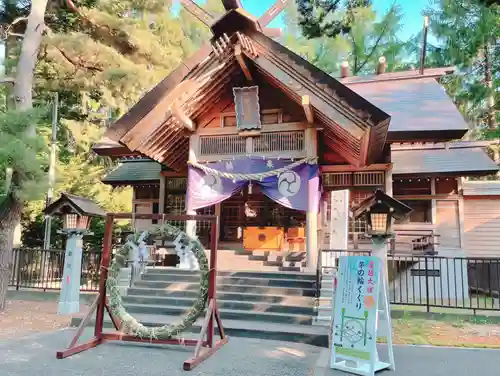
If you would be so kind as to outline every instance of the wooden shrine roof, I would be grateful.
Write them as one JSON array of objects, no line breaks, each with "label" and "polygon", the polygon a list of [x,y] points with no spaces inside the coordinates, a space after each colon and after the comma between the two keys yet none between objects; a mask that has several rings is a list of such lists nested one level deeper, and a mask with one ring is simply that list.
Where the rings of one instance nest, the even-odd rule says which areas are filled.
[{"label": "wooden shrine roof", "polygon": [[461,176],[481,176],[494,174],[500,169],[484,150],[488,143],[478,142],[460,142],[434,144],[410,145],[393,145],[391,149],[391,157],[393,164],[393,175],[418,176],[446,175]]},{"label": "wooden shrine roof", "polygon": [[[293,100],[300,104],[304,95],[310,96],[315,117],[324,127],[324,134],[331,139],[334,147],[346,156],[350,163],[360,165],[374,162],[382,152],[385,143],[390,116],[333,78],[260,32],[252,31],[246,38],[245,46],[241,45],[239,37],[234,34],[231,38],[232,46],[240,44],[247,63],[273,86],[281,90]],[[232,50],[219,59],[210,46],[206,45],[192,57],[188,59],[165,79],[148,93],[121,118],[114,123],[104,136],[117,142],[134,152],[144,155],[175,169],[180,169],[186,162],[180,155],[184,156],[189,143],[188,135],[183,127],[168,110],[173,100],[182,97],[183,110],[191,119],[195,119],[209,109],[223,93],[230,91],[232,86],[244,85],[244,76]],[[197,87],[196,83],[201,80],[202,84]],[[93,149],[100,153],[99,147]]]},{"label": "wooden shrine roof", "polygon": [[347,84],[350,88],[391,115],[391,124],[388,136],[388,141],[399,141],[422,140],[430,141],[437,140],[441,141],[458,139],[462,138],[469,129],[468,125],[456,106],[435,77],[423,77],[412,74],[407,76],[403,76],[398,79],[383,79],[383,77],[373,80],[369,80],[362,82],[354,82]]},{"label": "wooden shrine roof", "polygon": [[146,159],[139,159],[137,160],[122,160],[120,164],[113,170],[106,175],[102,180],[103,183],[115,186],[130,185],[159,184],[162,167],[160,163]]}]

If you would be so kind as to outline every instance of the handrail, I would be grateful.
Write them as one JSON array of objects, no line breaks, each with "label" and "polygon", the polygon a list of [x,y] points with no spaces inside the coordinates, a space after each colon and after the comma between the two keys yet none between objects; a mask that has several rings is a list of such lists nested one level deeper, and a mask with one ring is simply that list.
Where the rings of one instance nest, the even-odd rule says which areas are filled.
[{"label": "handrail", "polygon": [[323,264],[323,253],[335,253],[339,255],[336,259],[341,256],[371,255],[372,250],[346,250],[324,249],[319,249],[318,256],[316,274],[316,290],[315,294],[316,302],[319,302],[323,272],[326,269],[335,269],[337,265],[325,266]]}]

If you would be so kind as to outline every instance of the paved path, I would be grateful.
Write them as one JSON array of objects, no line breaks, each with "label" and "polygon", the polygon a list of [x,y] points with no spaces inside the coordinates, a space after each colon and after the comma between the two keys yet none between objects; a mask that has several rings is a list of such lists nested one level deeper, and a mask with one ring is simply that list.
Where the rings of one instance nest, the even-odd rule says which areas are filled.
[{"label": "paved path", "polygon": [[[328,350],[308,345],[253,339],[231,338],[230,343],[209,359],[189,373],[182,371],[183,361],[190,357],[192,349],[175,347],[168,348],[133,344],[108,343],[99,347],[63,360],[55,360],[55,352],[64,348],[72,337],[73,329],[60,331],[28,337],[16,341],[0,342],[0,376],[139,376],[178,376],[182,375],[211,376],[337,376],[346,374],[328,369]],[[479,372],[481,376],[498,376],[500,367],[500,351],[396,346],[395,351],[397,371],[393,372],[383,372],[382,375],[403,376],[469,376]]]}]

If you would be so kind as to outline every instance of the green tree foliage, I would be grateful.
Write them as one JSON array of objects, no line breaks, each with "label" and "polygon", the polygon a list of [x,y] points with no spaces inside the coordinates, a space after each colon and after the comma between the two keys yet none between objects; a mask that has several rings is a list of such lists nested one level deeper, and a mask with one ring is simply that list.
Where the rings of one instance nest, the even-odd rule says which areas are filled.
[{"label": "green tree foliage", "polygon": [[[109,211],[131,211],[132,192],[130,188],[114,189],[101,183],[101,178],[116,165],[107,158],[98,157],[91,149],[92,145],[99,140],[109,123],[125,112],[148,90],[162,79],[204,41],[209,39],[208,29],[183,9],[178,15],[172,11],[172,1],[158,0],[67,0],[51,2],[46,15],[46,30],[36,69],[35,99],[43,104],[51,101],[56,90],[60,99],[57,144],[57,177],[55,198],[63,191],[91,198]],[[18,18],[28,15],[30,3],[5,0],[0,8],[0,22],[7,37],[8,51],[6,59],[7,74],[15,74],[15,66],[21,39],[14,35],[24,33],[25,22]],[[26,231],[25,242],[35,245],[38,232],[38,246],[41,245],[43,216],[41,212],[46,203],[42,196],[32,196],[24,211],[23,224]],[[209,0],[207,8],[212,11],[222,11],[221,1]],[[9,91],[5,88],[5,102],[9,102]],[[50,138],[45,134],[44,141],[48,145]],[[17,19],[15,27],[11,24]]]},{"label": "green tree foliage", "polygon": [[[42,197],[44,188],[43,184],[47,162],[47,148],[45,143],[43,137],[33,137],[29,136],[27,131],[30,124],[41,124],[44,120],[45,108],[36,108],[32,110],[23,112],[10,110],[0,113],[0,138],[2,142],[0,146],[0,182],[4,182],[0,188],[0,203],[7,198],[10,192],[14,198],[23,201],[39,197]],[[12,179],[12,173],[15,172],[21,178],[17,179]],[[47,128],[39,127],[42,135],[47,131]]]},{"label": "green tree foliage", "polygon": [[339,35],[343,35],[348,34],[351,30],[352,26],[356,19],[356,10],[363,7],[369,7],[372,1],[366,0],[349,0],[345,1],[337,0],[297,0],[297,6],[299,17],[298,22],[302,29],[304,35],[308,38],[313,38],[326,37],[333,38]]},{"label": "green tree foliage", "polygon": [[[380,56],[385,56],[388,71],[404,69],[407,50],[406,42],[399,40],[397,34],[402,26],[402,12],[400,7],[394,5],[378,21],[374,10],[369,6],[363,6],[349,9],[352,16],[349,27],[344,34],[340,33],[332,37],[325,34],[319,37],[313,37],[315,34],[309,32],[304,26],[305,19],[298,23],[300,16],[300,3],[296,9],[293,4],[286,9],[285,16],[285,35],[282,39],[282,43],[309,61],[330,74],[337,75],[340,70],[340,66],[343,61],[348,61],[352,74],[374,74]],[[299,23],[302,27],[298,28]]]},{"label": "green tree foliage", "polygon": [[[433,33],[438,39],[439,45],[433,52],[428,63],[445,63],[457,65],[458,73],[446,82],[447,90],[456,100],[464,114],[479,127],[482,137],[491,138],[500,138],[500,133],[498,129],[500,96],[499,88],[500,72],[500,8],[494,6],[488,8],[476,1],[468,0],[438,0],[427,11],[430,17],[430,26]],[[441,60],[433,62],[433,57]]]}]

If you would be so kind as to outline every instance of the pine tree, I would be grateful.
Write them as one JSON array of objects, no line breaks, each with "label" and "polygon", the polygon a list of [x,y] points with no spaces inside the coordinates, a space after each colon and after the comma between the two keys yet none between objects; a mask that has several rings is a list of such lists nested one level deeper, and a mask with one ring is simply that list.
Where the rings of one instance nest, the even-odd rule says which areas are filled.
[{"label": "pine tree", "polygon": [[405,69],[406,43],[398,39],[397,34],[401,28],[402,14],[400,7],[395,6],[390,8],[380,21],[376,21],[376,14],[371,7],[360,7],[351,9],[353,19],[347,32],[343,35],[339,34],[333,37],[325,36],[309,39],[303,28],[296,28],[299,12],[292,4],[285,11],[285,36],[281,39],[282,43],[317,66],[330,74],[337,75],[340,70],[340,66],[343,61],[348,61],[352,74],[374,74],[380,56],[385,56],[388,71]]},{"label": "pine tree", "polygon": [[[14,82],[14,90],[5,93],[6,98],[15,99],[16,111],[29,116],[33,101],[44,103],[51,100],[54,91],[58,91],[62,105],[60,109],[61,120],[58,135],[60,174],[57,192],[67,191],[93,198],[107,209],[120,211],[131,206],[130,190],[126,190],[118,201],[115,192],[99,181],[109,164],[105,159],[96,157],[89,147],[99,139],[110,121],[124,113],[148,90],[161,80],[186,57],[193,44],[185,35],[179,19],[171,10],[171,2],[162,0],[103,0],[59,1],[39,1],[28,3],[6,0],[0,11],[0,19],[7,46],[7,67],[14,67],[6,71],[16,79],[5,78],[5,82]],[[9,189],[0,195],[0,311],[4,306],[11,259],[12,232],[25,208],[25,219],[41,219],[40,212],[44,205],[43,200],[35,201],[44,191],[42,183],[47,179],[43,176],[35,176],[14,163],[12,150],[0,149],[0,180],[11,181]],[[26,161],[33,161],[30,167],[43,172],[44,155],[33,147],[25,150],[30,156]],[[26,134],[21,126],[14,129],[18,135],[25,134],[42,143],[33,143],[39,146],[48,140],[41,135],[35,137],[35,119],[33,114]],[[36,195],[23,189],[32,186],[40,187]],[[9,171],[13,171],[11,179],[7,179]]]},{"label": "pine tree", "polygon": [[298,12],[300,16],[298,20],[304,35],[308,38],[313,38],[326,37],[333,38],[339,35],[344,35],[349,33],[356,18],[356,10],[360,8],[368,8],[371,4],[371,0],[348,0],[344,2],[340,0],[297,0]]},{"label": "pine tree", "polygon": [[456,100],[467,117],[475,123],[484,124],[487,128],[483,131],[483,136],[489,138],[498,138],[500,134],[498,128],[500,95],[498,91],[500,66],[500,7],[486,7],[473,0],[440,0],[427,10],[430,17],[430,28],[440,43],[439,50],[443,60],[457,65],[459,72],[447,84],[448,91]]}]

